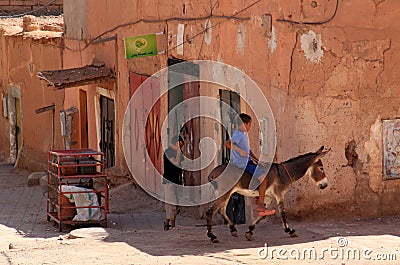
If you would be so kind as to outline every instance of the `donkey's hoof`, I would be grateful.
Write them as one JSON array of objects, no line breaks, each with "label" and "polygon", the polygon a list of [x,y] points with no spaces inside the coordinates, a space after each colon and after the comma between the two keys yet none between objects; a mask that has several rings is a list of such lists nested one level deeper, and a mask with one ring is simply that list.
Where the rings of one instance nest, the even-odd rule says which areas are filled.
[{"label": "donkey's hoof", "polygon": [[233,237],[238,237],[238,232],[236,231],[232,231],[231,234]]},{"label": "donkey's hoof", "polygon": [[252,239],[253,233],[251,232],[247,232],[246,231],[245,236],[248,241],[251,241]]},{"label": "donkey's hoof", "polygon": [[294,231],[293,233],[289,233],[289,236],[293,238],[295,237],[299,237],[298,236]]},{"label": "donkey's hoof", "polygon": [[219,238],[216,238],[212,240],[212,243],[219,243],[221,242],[217,239]]}]

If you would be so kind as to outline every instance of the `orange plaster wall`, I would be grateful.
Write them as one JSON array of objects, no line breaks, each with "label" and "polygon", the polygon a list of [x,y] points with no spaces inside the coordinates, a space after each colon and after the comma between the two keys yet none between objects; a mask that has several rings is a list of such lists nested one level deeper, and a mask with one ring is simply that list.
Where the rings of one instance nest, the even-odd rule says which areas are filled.
[{"label": "orange plaster wall", "polygon": [[[1,43],[0,48],[0,64],[1,84],[0,89],[2,93],[1,100],[4,97],[8,97],[5,90],[8,84],[8,72],[6,67],[8,64],[8,50],[4,47],[7,47],[9,42],[8,38],[1,37],[0,39]],[[10,154],[9,133],[8,119],[3,116],[3,111],[1,111],[0,120],[0,157],[4,158],[8,158]]]},{"label": "orange plaster wall", "polygon": [[[178,55],[173,48],[176,44],[177,24],[181,23],[185,24],[185,39],[196,34],[204,28],[205,20],[185,22],[172,20],[167,23],[161,20],[172,17],[201,17],[207,15],[206,10],[210,10],[209,1],[200,1],[195,4],[182,1],[155,3],[151,1],[140,1],[133,5],[128,1],[117,2],[105,0],[87,2],[88,15],[87,20],[89,37],[95,38],[107,30],[128,22],[136,21],[141,18],[152,19],[161,19],[159,23],[147,23],[141,22],[119,28],[101,37],[117,36],[117,42],[112,41],[105,44],[96,44],[79,53],[65,53],[65,66],[76,65],[78,55],[81,65],[88,64],[95,58],[116,69],[117,75],[116,111],[118,125],[117,133],[117,161],[123,157],[120,131],[122,127],[123,116],[128,102],[128,96],[129,89],[127,81],[129,71],[150,75],[166,66],[168,58],[175,57],[187,60],[200,59],[220,60],[225,63],[238,67],[257,81],[269,100],[274,111],[282,116],[277,123],[287,128],[287,124],[294,124],[293,118],[284,117],[289,111],[282,108],[282,100],[290,104],[291,100],[284,95],[288,92],[289,70],[287,66],[290,62],[291,50],[286,48],[295,43],[296,34],[290,33],[290,28],[286,25],[275,25],[279,30],[279,36],[289,40],[281,43],[282,49],[278,49],[273,57],[268,49],[268,39],[261,34],[262,28],[260,16],[265,13],[272,13],[273,17],[288,15],[295,16],[299,5],[279,6],[273,1],[262,3],[258,6],[241,13],[238,17],[250,18],[244,21],[225,19],[211,19],[212,25],[222,24],[212,29],[212,45],[204,44],[202,35],[184,45],[184,56]],[[159,32],[169,28],[167,34],[159,37],[159,45],[164,45],[163,50],[168,50],[165,54],[153,57],[131,60],[125,60],[123,37]],[[239,11],[246,4],[239,1],[228,4],[218,3],[215,7],[214,15],[231,15]],[[292,146],[296,144],[296,140],[293,134],[295,130],[280,130],[282,135],[281,147]],[[238,31],[244,29],[246,34],[243,51],[239,53],[237,42]],[[67,101],[72,106],[78,95],[72,91]],[[65,43],[74,43],[71,47],[78,47],[77,42],[68,39]],[[254,65],[255,52],[260,60]],[[253,49],[247,47],[265,47],[265,49]],[[154,5],[158,5],[159,13],[155,12]],[[118,56],[114,56],[117,48]],[[110,17],[109,13],[117,15]],[[182,9],[185,4],[185,13]]]},{"label": "orange plaster wall", "polygon": [[[309,179],[301,180],[288,195],[288,208],[292,213],[301,214],[340,205],[354,205],[348,211],[373,208],[372,213],[361,210],[360,214],[376,215],[400,211],[399,204],[393,200],[393,192],[400,187],[400,180],[382,181],[382,137],[378,129],[383,118],[396,118],[400,116],[398,83],[399,41],[397,13],[400,3],[392,1],[366,1],[361,0],[339,1],[339,9],[334,13],[336,1],[263,1],[238,15],[247,20],[237,20],[218,18],[211,19],[212,31],[210,44],[205,43],[204,34],[199,34],[204,28],[205,20],[191,21],[162,21],[155,23],[140,23],[117,28],[103,37],[108,37],[117,34],[118,42],[89,48],[79,54],[65,56],[66,65],[86,64],[95,58],[101,58],[107,65],[116,69],[117,77],[116,95],[118,130],[121,130],[123,113],[128,101],[128,71],[151,74],[165,66],[168,58],[178,58],[186,60],[205,59],[220,61],[238,67],[256,81],[268,99],[275,116],[277,128],[277,160],[282,161],[306,152],[315,151],[322,145],[333,148],[324,161],[330,182],[328,190],[320,192]],[[152,19],[164,19],[174,17],[200,17],[209,15],[210,2],[205,0],[192,3],[185,1],[137,1],[133,6],[130,1],[88,0],[88,35],[94,37],[121,24],[136,21],[141,18]],[[164,43],[167,53],[159,56],[133,60],[124,59],[123,37],[157,32],[168,27]],[[213,15],[233,15],[254,1],[227,1],[216,4]],[[322,55],[318,61],[311,61],[307,54],[312,49],[312,45],[304,41],[304,36],[311,32],[319,36]],[[345,148],[352,139],[357,143],[358,163],[352,168],[346,165]],[[184,55],[179,55],[175,48],[178,23],[185,24],[185,40],[198,35],[184,45]],[[272,16],[272,31],[263,29],[262,17],[265,13]],[[317,24],[297,24],[279,21],[285,19],[301,22],[312,22]],[[121,159],[121,142],[117,146],[117,158]],[[117,58],[113,56],[117,48]]]},{"label": "orange plaster wall", "polygon": [[[62,66],[62,51],[58,48],[53,46],[60,45],[61,39],[43,40],[51,45],[45,45],[37,41],[19,36],[12,36],[6,37],[1,35],[0,37],[3,44],[1,49],[4,56],[0,59],[1,63],[2,85],[1,90],[3,94],[8,94],[8,86],[11,85],[20,89],[21,93],[23,146],[19,153],[18,166],[33,169],[38,169],[43,168],[47,159],[47,151],[52,148],[63,148],[63,140],[60,134],[59,112],[62,108],[64,97],[64,91],[54,91],[52,88],[48,87],[46,82],[42,81],[36,76],[38,71],[60,69]],[[0,149],[5,157],[8,158],[10,146],[9,137],[9,120],[1,117],[0,145]],[[52,111],[36,114],[35,110],[55,103],[54,132],[54,141],[52,138]]]},{"label": "orange plaster wall", "polygon": [[[116,68],[115,64],[116,52],[114,43],[116,41],[111,41],[110,43],[106,43],[90,46],[86,49],[79,51],[80,48],[84,47],[83,44],[78,41],[72,40],[66,40],[67,46],[79,50],[77,51],[66,51],[64,54],[64,69],[85,66],[94,63],[103,63],[108,67],[115,70]],[[99,111],[96,112],[96,87],[99,86],[112,90],[115,88],[112,82],[108,82],[108,83],[69,88],[65,90],[65,108],[74,107],[79,108],[79,89],[85,90],[87,94],[87,106],[88,128],[88,140],[89,148],[99,150],[99,140],[97,136],[97,133],[100,129],[96,122],[97,116],[100,115]],[[80,128],[74,128],[79,134]],[[79,113],[75,116],[79,119]]]}]

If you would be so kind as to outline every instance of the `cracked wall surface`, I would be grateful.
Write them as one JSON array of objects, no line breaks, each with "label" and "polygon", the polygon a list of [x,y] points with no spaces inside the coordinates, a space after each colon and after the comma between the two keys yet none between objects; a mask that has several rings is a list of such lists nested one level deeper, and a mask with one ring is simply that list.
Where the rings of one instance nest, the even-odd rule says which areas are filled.
[{"label": "cracked wall surface", "polygon": [[[320,34],[322,42],[323,58],[317,62],[304,52],[303,45],[295,44],[300,52],[294,52],[291,74],[290,92],[295,95],[296,107],[296,131],[299,138],[299,150],[319,142],[333,148],[326,165],[331,178],[329,198],[322,196],[315,205],[304,208],[312,209],[317,203],[322,207],[327,204],[349,204],[355,213],[365,215],[395,214],[400,212],[400,208],[396,202],[394,193],[400,186],[399,179],[383,180],[382,119],[393,119],[399,116],[398,100],[400,92],[398,86],[399,76],[394,73],[399,61],[398,52],[400,39],[396,33],[394,18],[396,8],[400,8],[400,3],[384,1],[339,1],[340,4],[336,16],[330,23],[325,25],[299,27],[294,30],[308,35],[311,29],[316,35]],[[349,142],[353,143],[352,153],[357,155],[356,164],[349,164]],[[355,13],[359,8],[359,14]]]},{"label": "cracked wall surface", "polygon": [[[90,46],[79,54],[82,65],[88,64],[95,58],[116,69],[118,78],[116,97],[119,129],[128,100],[126,94],[130,90],[126,81],[129,72],[149,75],[166,66],[168,58],[187,60],[199,59],[220,61],[237,67],[245,72],[261,87],[271,106],[277,124],[277,140],[276,161],[280,162],[301,154],[317,150],[322,145],[333,148],[323,160],[330,183],[327,190],[319,191],[308,178],[304,178],[289,191],[287,199],[288,212],[301,215],[319,210],[334,209],[362,215],[374,215],[400,213],[400,205],[394,200],[396,191],[400,188],[399,180],[384,181],[382,177],[382,153],[381,120],[400,117],[399,99],[400,41],[398,15],[400,2],[372,0],[346,0],[262,1],[253,6],[238,0],[212,2],[203,0],[190,4],[180,1],[162,1],[140,0],[133,5],[127,0],[101,0],[88,2],[87,36],[98,36],[107,29],[118,28],[112,34],[127,36],[166,31],[158,49],[168,51],[158,56],[125,61],[122,39],[96,46]],[[74,53],[66,51],[63,62],[65,68],[79,66]],[[178,24],[184,24],[184,36],[183,53],[177,53]],[[160,20],[156,23],[137,23],[121,28],[116,26],[142,18]],[[74,92],[68,91],[66,96],[69,106],[73,106]],[[123,158],[121,143],[117,138],[117,152],[119,159]],[[80,47],[79,41],[67,39],[66,43],[72,47]],[[205,94],[216,97],[216,90],[209,89]],[[349,154],[358,159],[349,165]],[[166,19],[176,17],[186,18],[182,20]],[[206,25],[211,25],[213,29],[205,30]],[[98,21],[93,14],[104,19]],[[189,18],[200,18],[196,20],[185,20]]]},{"label": "cracked wall surface", "polygon": [[[1,156],[20,167],[32,170],[42,170],[46,168],[47,152],[54,147],[61,148],[63,144],[60,132],[59,118],[53,115],[52,111],[36,114],[36,110],[50,105],[55,104],[57,112],[62,108],[64,97],[64,91],[55,91],[51,89],[36,76],[37,72],[44,69],[54,69],[61,68],[62,62],[61,52],[59,48],[55,47],[61,45],[61,38],[46,38],[42,37],[37,39],[32,38],[27,34],[22,33],[13,35],[8,35],[5,29],[0,29],[0,36],[0,78],[2,85],[0,85],[0,93],[4,97],[8,97],[9,111],[9,117],[0,116],[0,150]],[[22,131],[22,137],[19,150],[17,150],[16,141],[16,130],[15,126],[16,112],[12,102],[14,98],[19,98],[21,108],[20,112],[21,126],[18,130]],[[20,91],[17,96],[16,90]],[[19,89],[12,89],[15,87]]]}]

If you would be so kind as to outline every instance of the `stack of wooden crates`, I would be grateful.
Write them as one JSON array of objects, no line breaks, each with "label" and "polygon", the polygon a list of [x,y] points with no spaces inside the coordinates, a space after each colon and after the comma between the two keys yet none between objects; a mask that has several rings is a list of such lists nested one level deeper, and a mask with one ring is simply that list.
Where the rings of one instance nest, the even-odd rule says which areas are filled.
[{"label": "stack of wooden crates", "polygon": [[[104,153],[89,149],[75,149],[71,150],[52,150],[48,152],[48,173],[47,182],[48,186],[47,197],[47,221],[52,221],[59,225],[59,230],[62,231],[62,225],[93,224],[99,224],[103,226],[107,226],[108,203],[108,187],[107,176],[105,173],[105,164]],[[102,217],[98,220],[78,221],[73,220],[77,213],[77,209],[100,209]],[[97,195],[98,205],[77,206],[68,199],[79,193],[84,193],[91,196]],[[81,187],[83,191],[67,192],[62,187],[71,186]]]}]

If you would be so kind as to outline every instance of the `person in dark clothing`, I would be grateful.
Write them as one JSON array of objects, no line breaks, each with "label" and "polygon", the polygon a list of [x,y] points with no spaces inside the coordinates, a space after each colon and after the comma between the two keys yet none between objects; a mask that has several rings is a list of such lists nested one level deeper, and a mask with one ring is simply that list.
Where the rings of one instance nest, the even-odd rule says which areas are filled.
[{"label": "person in dark clothing", "polygon": [[165,201],[166,199],[165,207],[166,219],[164,223],[164,230],[168,230],[175,227],[175,220],[177,213],[177,206],[174,204],[167,203],[172,201],[177,202],[176,188],[175,184],[182,185],[182,173],[181,164],[183,160],[183,155],[181,149],[183,147],[184,143],[182,138],[177,136],[172,137],[170,146],[166,149],[163,156],[164,166],[163,182],[164,186],[165,194]]}]

